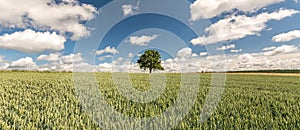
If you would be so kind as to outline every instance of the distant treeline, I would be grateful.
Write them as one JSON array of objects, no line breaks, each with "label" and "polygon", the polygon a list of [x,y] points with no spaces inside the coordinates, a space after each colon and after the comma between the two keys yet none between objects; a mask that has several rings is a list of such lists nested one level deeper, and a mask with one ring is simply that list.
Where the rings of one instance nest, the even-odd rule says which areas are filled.
[{"label": "distant treeline", "polygon": [[254,70],[240,71],[229,71],[226,73],[300,73],[300,69],[284,69],[282,70]]}]

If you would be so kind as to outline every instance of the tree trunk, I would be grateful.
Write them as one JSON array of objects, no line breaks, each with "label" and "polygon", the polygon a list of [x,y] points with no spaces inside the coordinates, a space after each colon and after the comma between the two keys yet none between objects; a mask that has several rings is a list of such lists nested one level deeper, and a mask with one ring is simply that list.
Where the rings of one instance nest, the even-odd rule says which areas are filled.
[{"label": "tree trunk", "polygon": [[149,71],[151,71],[149,73],[151,74],[152,73],[152,69],[150,67]]}]

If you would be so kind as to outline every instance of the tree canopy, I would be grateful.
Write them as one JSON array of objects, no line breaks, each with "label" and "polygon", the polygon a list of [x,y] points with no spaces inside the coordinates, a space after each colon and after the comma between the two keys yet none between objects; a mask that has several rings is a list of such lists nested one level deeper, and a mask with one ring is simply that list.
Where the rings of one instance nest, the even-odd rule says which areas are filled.
[{"label": "tree canopy", "polygon": [[159,70],[164,70],[164,69],[161,65],[161,61],[160,59],[161,57],[159,52],[155,50],[146,50],[144,54],[141,55],[137,62],[139,65],[140,69],[144,69],[145,70],[149,69],[149,73],[152,73],[152,71]]}]

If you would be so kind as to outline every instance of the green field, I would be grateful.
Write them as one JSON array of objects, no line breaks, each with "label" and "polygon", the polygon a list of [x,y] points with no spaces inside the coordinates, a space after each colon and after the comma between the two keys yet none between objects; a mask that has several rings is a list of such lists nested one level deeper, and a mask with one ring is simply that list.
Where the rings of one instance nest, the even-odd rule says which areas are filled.
[{"label": "green field", "polygon": [[[202,108],[211,85],[211,74],[200,74],[200,83],[198,96],[196,102],[190,111],[183,120],[174,127],[174,129],[277,129],[300,129],[300,76],[279,76],[263,75],[231,74],[227,75],[226,86],[222,98],[218,106],[209,119],[202,123],[199,121]],[[49,73],[27,72],[0,72],[0,129],[100,129],[97,124],[84,109],[76,95],[72,73]],[[116,110],[126,116],[138,118],[155,117],[159,115],[174,104],[180,88],[181,80],[181,74],[166,74],[166,87],[163,93],[155,100],[149,103],[139,103],[128,100],[120,94],[114,84],[110,73],[96,73],[98,87],[108,104]],[[149,74],[130,74],[131,82],[136,89],[140,91],[147,91],[150,87]],[[110,127],[115,129],[115,126]]]}]

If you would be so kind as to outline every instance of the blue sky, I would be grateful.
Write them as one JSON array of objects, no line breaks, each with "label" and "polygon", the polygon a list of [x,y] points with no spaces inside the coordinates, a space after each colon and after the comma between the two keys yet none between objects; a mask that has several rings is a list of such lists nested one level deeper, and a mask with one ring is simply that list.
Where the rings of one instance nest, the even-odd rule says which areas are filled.
[{"label": "blue sky", "polygon": [[163,64],[168,72],[189,71],[236,70],[281,69],[300,69],[300,45],[300,22],[300,3],[295,0],[268,0],[264,1],[254,0],[247,0],[240,2],[200,0],[181,1],[167,0],[163,1],[155,0],[149,1],[145,0],[115,1],[105,0],[62,0],[58,1],[46,0],[32,0],[26,7],[23,2],[11,0],[1,3],[0,26],[0,69],[17,69],[54,70],[72,70],[74,65],[78,69],[84,68],[89,70],[104,71],[140,71],[135,63],[139,55],[148,49],[155,49],[161,52]]}]

